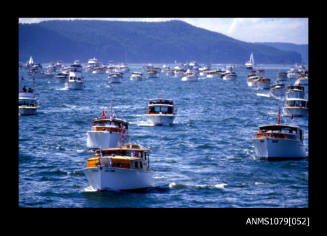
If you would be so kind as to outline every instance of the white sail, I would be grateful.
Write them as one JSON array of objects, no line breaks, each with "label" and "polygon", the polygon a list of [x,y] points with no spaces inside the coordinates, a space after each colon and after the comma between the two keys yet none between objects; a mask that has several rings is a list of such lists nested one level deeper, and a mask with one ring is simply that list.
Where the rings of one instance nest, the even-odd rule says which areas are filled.
[{"label": "white sail", "polygon": [[31,56],[28,63],[30,65],[34,64],[34,62],[32,56]]},{"label": "white sail", "polygon": [[250,62],[254,67],[254,58],[253,53],[251,53],[250,58]]}]

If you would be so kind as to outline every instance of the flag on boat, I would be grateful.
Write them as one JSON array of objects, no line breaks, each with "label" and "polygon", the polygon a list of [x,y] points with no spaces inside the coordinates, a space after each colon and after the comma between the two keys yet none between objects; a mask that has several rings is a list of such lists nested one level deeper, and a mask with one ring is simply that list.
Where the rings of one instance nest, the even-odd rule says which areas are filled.
[{"label": "flag on boat", "polygon": [[106,116],[105,109],[104,107],[102,113],[102,118],[105,118],[103,119],[108,118]]}]

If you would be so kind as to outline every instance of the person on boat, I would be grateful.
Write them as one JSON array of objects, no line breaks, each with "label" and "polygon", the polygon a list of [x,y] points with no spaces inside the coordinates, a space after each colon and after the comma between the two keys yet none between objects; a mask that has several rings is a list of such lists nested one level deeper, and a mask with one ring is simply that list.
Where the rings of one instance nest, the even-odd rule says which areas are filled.
[{"label": "person on boat", "polygon": [[29,88],[28,91],[28,93],[33,93],[33,89],[31,88]]},{"label": "person on boat", "polygon": [[22,92],[26,92],[26,87],[25,85],[22,89]]}]

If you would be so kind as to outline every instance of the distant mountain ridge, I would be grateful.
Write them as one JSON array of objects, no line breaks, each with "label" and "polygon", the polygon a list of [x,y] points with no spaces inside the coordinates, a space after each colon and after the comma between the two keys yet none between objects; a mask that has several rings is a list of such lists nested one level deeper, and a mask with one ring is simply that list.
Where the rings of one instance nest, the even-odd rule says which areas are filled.
[{"label": "distant mountain ridge", "polygon": [[259,43],[257,44],[262,44],[268,46],[274,47],[281,50],[288,51],[293,51],[297,52],[301,54],[302,62],[303,63],[308,64],[308,44],[296,44],[290,43],[272,42],[262,42],[264,43]]},{"label": "distant mountain ridge", "polygon": [[249,59],[250,53],[254,53],[256,63],[263,64],[269,63],[284,64],[301,63],[302,59],[300,53],[293,51],[285,51],[269,45],[254,43],[248,43],[214,32],[193,26],[181,21],[153,22],[135,22],[71,20],[73,21],[47,21],[36,24],[19,24],[19,61],[26,62],[31,55],[38,62],[47,62],[61,60],[67,63],[77,59],[85,63],[90,58],[95,57],[106,64],[109,60],[130,63],[161,63],[186,62],[194,60],[200,63],[228,63],[243,64]]}]

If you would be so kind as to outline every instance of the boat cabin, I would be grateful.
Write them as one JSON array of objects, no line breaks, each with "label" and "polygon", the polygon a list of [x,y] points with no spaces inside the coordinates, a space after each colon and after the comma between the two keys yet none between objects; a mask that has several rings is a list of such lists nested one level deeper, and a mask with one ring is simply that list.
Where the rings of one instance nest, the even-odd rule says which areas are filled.
[{"label": "boat cabin", "polygon": [[22,98],[20,98],[19,101],[19,106],[22,106],[33,107],[37,106],[37,102],[36,99]]},{"label": "boat cabin", "polygon": [[165,99],[161,99],[161,98],[159,99],[153,99],[149,100],[148,105],[148,109],[147,114],[174,114],[174,104],[173,100]]},{"label": "boat cabin", "polygon": [[69,75],[68,80],[69,82],[73,82],[77,81],[80,82],[82,81],[81,77],[82,77],[80,73],[76,72],[70,72]]},{"label": "boat cabin", "polygon": [[112,118],[113,119],[107,118],[96,118],[92,120],[92,131],[102,131],[117,132],[121,133],[123,129],[124,130],[128,130],[128,122],[126,122],[120,119]]},{"label": "boat cabin", "polygon": [[289,85],[288,87],[288,91],[293,90],[299,90],[303,92],[304,92],[304,87],[301,85]]},{"label": "boat cabin", "polygon": [[304,99],[298,98],[288,98],[286,102],[285,107],[296,107],[307,108],[308,106],[308,101]]},{"label": "boat cabin", "polygon": [[258,139],[267,138],[289,139],[295,140],[299,139],[302,143],[303,141],[303,130],[297,127],[278,124],[276,125],[270,125],[260,126],[256,136]]},{"label": "boat cabin", "polygon": [[149,152],[150,150],[137,144],[126,144],[120,148],[113,148],[107,149],[97,150],[93,158],[88,159],[87,164],[87,168],[94,167],[110,167],[130,169],[149,170]]},{"label": "boat cabin", "polygon": [[33,92],[19,92],[19,106],[24,106],[33,107],[37,106],[37,99],[36,101],[35,96]]}]

